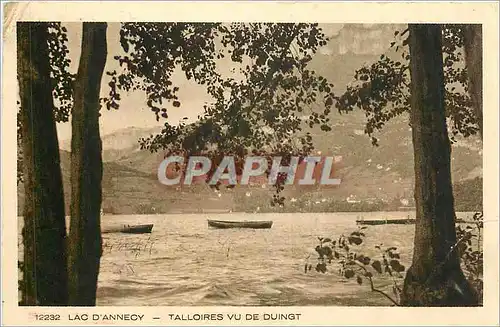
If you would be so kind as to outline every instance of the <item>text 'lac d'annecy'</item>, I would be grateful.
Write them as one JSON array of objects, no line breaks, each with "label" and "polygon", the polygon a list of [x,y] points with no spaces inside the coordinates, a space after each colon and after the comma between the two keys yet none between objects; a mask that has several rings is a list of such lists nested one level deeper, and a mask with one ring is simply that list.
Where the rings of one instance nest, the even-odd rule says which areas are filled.
[{"label": "text 'lac d'annecy'", "polygon": [[[160,164],[158,170],[158,179],[161,184],[170,186],[180,184],[189,185],[201,180],[211,185],[221,184],[232,185],[247,185],[251,183],[266,183],[270,185],[276,185],[279,176],[287,175],[283,185],[313,185],[317,184],[324,185],[337,185],[341,184],[341,179],[334,177],[334,165],[342,160],[341,156],[311,156],[302,158],[296,157],[291,157],[287,165],[282,165],[282,156],[273,157],[271,163],[266,157],[250,156],[245,159],[242,169],[237,170],[234,156],[225,156],[216,167],[212,167],[212,162],[210,158],[202,156],[192,156],[187,159],[182,156],[168,156]],[[212,172],[211,178],[207,178],[208,172]]]}]

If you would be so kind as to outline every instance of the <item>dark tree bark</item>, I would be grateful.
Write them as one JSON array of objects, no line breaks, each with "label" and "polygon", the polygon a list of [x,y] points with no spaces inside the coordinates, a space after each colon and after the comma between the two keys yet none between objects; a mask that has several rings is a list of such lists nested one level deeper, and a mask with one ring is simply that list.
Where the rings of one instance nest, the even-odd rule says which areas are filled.
[{"label": "dark tree bark", "polygon": [[477,298],[462,272],[456,246],[457,240],[455,226],[455,216],[450,167],[450,159],[451,149],[448,135],[445,115],[443,61],[441,41],[441,29],[440,25],[423,24],[409,25],[409,34],[411,81],[411,118],[414,153],[416,219],[413,260],[405,279],[401,305],[407,306],[464,306],[477,305]]},{"label": "dark tree bark", "polygon": [[468,82],[469,93],[471,96],[473,106],[478,122],[481,138],[483,134],[482,91],[483,91],[482,78],[482,26],[479,24],[468,24],[463,26],[464,44]]},{"label": "dark tree bark", "polygon": [[65,244],[66,234],[63,188],[56,128],[53,112],[54,107],[50,75],[47,39],[48,29],[45,23],[19,22],[17,26],[17,70],[21,107],[20,111],[24,173],[25,204],[23,213],[24,225],[22,233],[24,250],[22,267],[24,280],[21,282],[22,298],[21,304],[28,305],[54,306],[67,304],[67,277]]},{"label": "dark tree bark", "polygon": [[100,222],[100,211],[102,196],[101,184],[102,176],[102,147],[99,129],[99,99],[102,77],[107,55],[106,33],[107,23],[83,23],[83,32],[81,54],[78,71],[75,83],[74,104],[72,112],[71,173],[71,213],[70,234],[68,246],[69,252],[69,299],[71,305],[88,306],[95,306],[97,285],[102,245]]}]

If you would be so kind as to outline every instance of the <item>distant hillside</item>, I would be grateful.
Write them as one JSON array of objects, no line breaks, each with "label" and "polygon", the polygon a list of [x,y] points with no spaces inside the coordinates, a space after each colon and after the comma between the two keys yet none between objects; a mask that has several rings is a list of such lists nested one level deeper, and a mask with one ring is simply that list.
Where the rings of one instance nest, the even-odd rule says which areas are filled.
[{"label": "distant hillside", "polygon": [[[103,207],[110,206],[117,201],[117,208],[121,208],[122,212],[134,212],[141,202],[137,202],[146,197],[151,193],[159,196],[164,190],[152,175],[112,162],[105,162],[103,165],[103,178],[102,182],[103,192]],[[70,170],[71,166],[70,153],[64,150],[60,150],[61,164],[61,168],[63,180],[63,185],[65,197],[65,203],[66,213],[69,214],[69,206],[71,197],[70,182]],[[21,214],[24,201],[24,188],[21,183],[18,187],[18,213]]]},{"label": "distant hillside", "polygon": [[[354,207],[345,203],[356,203],[357,208],[367,208],[373,210],[396,208],[402,205],[412,205],[414,170],[411,134],[407,114],[394,119],[384,127],[382,134],[378,135],[380,146],[374,147],[364,133],[365,119],[364,113],[358,110],[348,114],[332,113],[333,130],[327,133],[321,131],[317,128],[310,130],[314,138],[315,147],[325,155],[342,156],[343,160],[338,175],[343,183],[337,188],[288,188],[285,193],[289,198],[323,204],[329,210],[347,210]],[[271,195],[268,189],[237,188],[233,191],[225,190],[219,195],[205,186],[170,188],[160,185],[156,176],[158,166],[163,158],[162,152],[154,154],[140,149],[138,140],[159,132],[160,128],[146,128],[128,127],[102,137],[104,166],[103,189],[103,209],[110,213],[139,213],[214,210],[255,210],[268,204]],[[482,143],[480,139],[472,137],[468,139],[460,139],[452,147],[452,174],[456,194],[455,205],[462,210],[476,210],[482,206]],[[378,59],[379,55],[366,54],[362,55],[349,52],[343,54],[317,54],[309,66],[328,79],[335,85],[334,91],[339,94],[353,78],[355,70]],[[61,142],[62,170],[68,209],[69,197],[69,142]],[[23,198],[22,192],[18,192],[21,206]],[[387,50],[386,55],[391,56],[396,55]],[[368,205],[363,207],[359,202]]]},{"label": "distant hillside", "polygon": [[[380,146],[374,147],[367,136],[362,133],[364,118],[359,112],[346,115],[335,114],[335,128],[329,133],[313,130],[317,149],[322,151],[324,155],[341,155],[343,159],[338,174],[343,183],[337,188],[287,188],[285,193],[289,199],[304,197],[313,201],[328,201],[334,203],[349,201],[355,202],[378,203],[382,200],[385,205],[369,206],[374,210],[378,208],[386,208],[389,204],[396,208],[404,203],[411,205],[413,197],[413,154],[410,131],[407,122],[403,117],[390,123],[380,136]],[[234,190],[223,190],[220,195],[203,185],[179,188],[162,186],[157,180],[156,174],[158,165],[163,158],[161,154],[152,154],[147,151],[140,150],[135,138],[141,137],[138,129],[134,129],[134,136],[125,138],[126,131],[117,131],[121,140],[127,139],[129,143],[121,142],[120,154],[115,160],[104,162],[103,191],[103,209],[108,213],[164,212],[214,210],[253,210],[267,206],[271,195],[268,189],[251,189],[238,187]],[[455,143],[452,148],[452,172],[455,188],[457,209],[480,208],[482,201],[482,168],[481,141],[472,138]],[[67,212],[69,212],[69,193],[70,157],[67,151],[61,150],[61,156]],[[109,151],[116,154],[116,149],[104,149],[104,157],[110,158]],[[22,186],[19,194],[20,206],[23,202]],[[151,130],[143,130],[144,136],[150,135]],[[328,210],[335,210],[335,206],[331,205]],[[107,138],[118,137],[109,134]]]},{"label": "distant hillside", "polygon": [[483,209],[482,205],[483,201],[483,180],[480,176],[472,179],[464,180],[455,184],[454,189],[455,211],[482,211]]},{"label": "distant hillside", "polygon": [[[364,116],[358,112],[345,115],[334,114],[335,125],[333,131],[325,133],[313,128],[312,132],[317,149],[326,154],[343,156],[342,166],[338,173],[343,180],[342,186],[335,190],[333,196],[344,199],[350,196],[361,199],[379,199],[390,200],[396,197],[407,198],[412,198],[413,190],[413,151],[411,143],[411,134],[406,117],[402,117],[388,124],[379,138],[380,146],[374,147],[367,136],[363,133],[364,123]],[[453,145],[452,158],[452,169],[454,181],[460,181],[481,176],[482,158],[480,148],[480,140],[472,138],[468,140],[461,140]],[[153,154],[139,149],[138,143],[131,143],[129,148],[120,150],[120,155],[111,163],[139,171],[156,179],[157,168],[164,156],[160,153]],[[110,158],[107,154],[110,150],[105,150],[105,157]]]},{"label": "distant hillside", "polygon": [[[129,153],[135,149],[139,150],[139,144],[138,142],[140,138],[156,134],[161,131],[161,127],[147,128],[143,128],[131,126],[119,130],[112,133],[101,136],[103,149],[104,149],[103,156],[103,161],[108,162],[117,160],[124,155]],[[71,140],[66,140],[61,142],[60,143],[60,148],[66,151],[70,151],[71,145]]]}]

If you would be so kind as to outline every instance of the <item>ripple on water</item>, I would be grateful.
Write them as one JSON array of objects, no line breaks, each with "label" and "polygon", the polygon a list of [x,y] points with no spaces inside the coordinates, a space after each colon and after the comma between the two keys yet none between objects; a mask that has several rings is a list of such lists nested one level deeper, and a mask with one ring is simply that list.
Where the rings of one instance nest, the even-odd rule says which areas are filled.
[{"label": "ripple on water", "polygon": [[[106,241],[116,246],[103,254],[99,278],[98,305],[326,305],[343,305],[357,301],[362,304],[360,292],[366,297],[371,292],[357,284],[343,281],[333,269],[326,274],[318,274],[314,270],[306,274],[303,269],[305,262],[315,264],[316,256],[314,249],[318,241],[317,237],[335,237],[356,230],[355,220],[359,214],[338,213],[334,214],[282,214],[278,215],[256,214],[237,214],[211,215],[213,219],[274,220],[273,228],[268,230],[220,230],[207,228],[205,215],[113,216],[113,223],[128,223],[149,222],[155,224],[152,234],[126,237],[120,234],[106,234]],[[403,263],[410,262],[414,226],[392,225],[388,226],[371,226],[365,231],[367,235],[364,249],[370,254],[376,244],[383,242],[387,246],[398,246],[401,250]],[[122,244],[133,244],[142,246],[139,255]],[[363,214],[367,219],[384,217],[384,213]],[[408,214],[390,213],[396,217]]]}]

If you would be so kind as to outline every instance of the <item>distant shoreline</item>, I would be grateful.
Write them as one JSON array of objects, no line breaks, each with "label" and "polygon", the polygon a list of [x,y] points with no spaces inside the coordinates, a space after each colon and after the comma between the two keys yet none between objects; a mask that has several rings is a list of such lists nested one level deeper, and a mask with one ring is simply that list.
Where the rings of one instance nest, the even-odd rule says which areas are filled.
[{"label": "distant shoreline", "polygon": [[[182,211],[177,210],[163,213],[143,214],[104,214],[101,216],[107,217],[118,216],[152,216],[175,215],[195,215],[214,214],[219,215],[228,214],[246,214],[257,215],[262,214],[264,215],[301,214],[350,214],[359,216],[363,214],[376,213],[382,213],[393,214],[397,213],[404,214],[415,214],[415,211],[386,210],[361,212],[357,211],[337,211],[335,212],[331,211],[317,212],[319,211],[303,212],[252,212],[238,211],[220,210],[202,211],[204,212],[196,211]],[[477,211],[456,211],[457,214],[470,214],[472,215]]]}]

